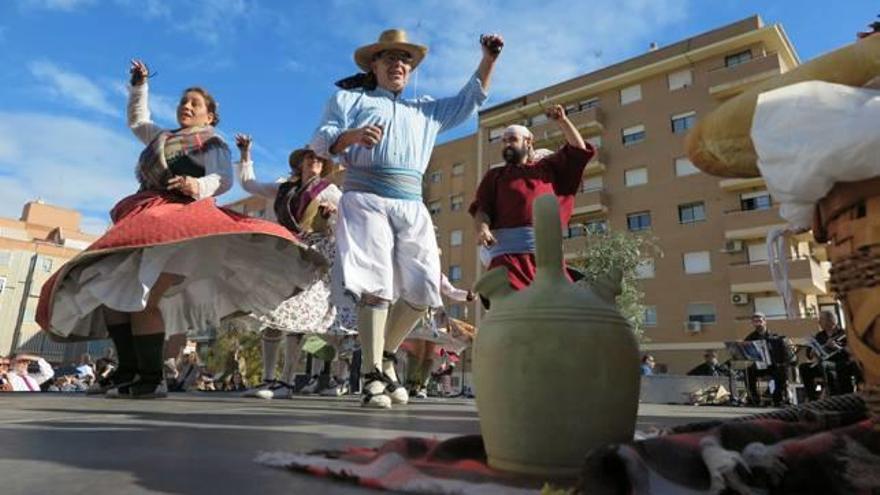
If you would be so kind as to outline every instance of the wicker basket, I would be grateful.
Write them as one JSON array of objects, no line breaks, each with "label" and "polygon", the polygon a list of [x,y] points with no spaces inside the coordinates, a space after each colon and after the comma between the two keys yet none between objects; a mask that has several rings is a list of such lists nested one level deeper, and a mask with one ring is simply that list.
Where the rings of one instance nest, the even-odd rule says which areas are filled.
[{"label": "wicker basket", "polygon": [[865,181],[836,184],[832,191],[818,204],[814,233],[820,242],[828,242],[829,257],[832,262],[830,288],[841,300],[847,320],[848,347],[862,367],[866,384],[860,392],[875,420],[880,419],[880,177]]}]

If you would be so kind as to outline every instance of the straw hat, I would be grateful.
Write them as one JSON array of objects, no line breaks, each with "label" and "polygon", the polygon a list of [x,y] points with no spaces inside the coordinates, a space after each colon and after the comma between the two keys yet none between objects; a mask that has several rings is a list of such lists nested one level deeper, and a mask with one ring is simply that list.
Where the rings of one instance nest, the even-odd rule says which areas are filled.
[{"label": "straw hat", "polygon": [[405,31],[397,29],[390,29],[381,33],[377,42],[375,43],[363,46],[357,49],[354,54],[354,59],[359,68],[366,72],[370,72],[370,65],[376,54],[388,50],[400,50],[408,53],[413,57],[412,69],[416,68],[426,55],[428,50],[426,46],[416,44],[409,42]]},{"label": "straw hat", "polygon": [[317,156],[313,150],[307,147],[293,150],[289,156],[289,165],[292,171],[299,172],[303,161],[307,155],[311,154],[316,156],[322,163],[321,177],[326,177],[335,171],[334,162],[327,158]]}]

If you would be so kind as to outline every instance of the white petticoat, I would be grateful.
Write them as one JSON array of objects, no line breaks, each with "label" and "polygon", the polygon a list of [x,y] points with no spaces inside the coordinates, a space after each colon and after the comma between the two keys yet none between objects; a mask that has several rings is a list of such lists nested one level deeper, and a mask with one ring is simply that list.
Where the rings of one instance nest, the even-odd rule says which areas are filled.
[{"label": "white petticoat", "polygon": [[52,332],[63,336],[106,337],[106,327],[104,311],[94,311],[103,305],[113,310],[129,313],[145,310],[151,288],[162,272],[184,276],[184,281],[170,288],[159,303],[167,335],[218,327],[221,318],[238,311],[270,312],[289,296],[293,287],[310,285],[319,275],[312,263],[302,259],[298,250],[292,250],[288,241],[271,236],[255,235],[222,235],[190,240],[168,245],[121,251],[72,268],[56,290],[51,320]]}]

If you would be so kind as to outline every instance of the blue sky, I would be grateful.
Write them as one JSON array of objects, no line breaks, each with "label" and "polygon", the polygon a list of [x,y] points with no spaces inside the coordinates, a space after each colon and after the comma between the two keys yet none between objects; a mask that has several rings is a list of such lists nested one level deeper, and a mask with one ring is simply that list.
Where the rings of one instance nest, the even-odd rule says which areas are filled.
[{"label": "blue sky", "polygon": [[[268,180],[285,173],[287,152],[308,141],[335,80],[355,72],[351,54],[357,46],[374,41],[380,31],[390,27],[406,28],[414,40],[427,44],[431,50],[408,91],[441,96],[457,90],[475,68],[479,58],[478,35],[483,32],[501,32],[508,41],[493,82],[489,105],[642,53],[652,41],[662,46],[757,13],[768,23],[782,23],[803,61],[847,43],[880,12],[876,1],[856,0],[835,3],[824,0],[781,1],[721,0],[593,0],[589,2],[549,0],[429,0],[425,1],[355,0],[297,1],[245,0],[0,0],[0,167],[0,216],[17,217],[24,202],[36,198],[82,211],[89,231],[101,231],[108,223],[107,211],[118,199],[136,190],[132,169],[141,147],[125,126],[124,111],[128,59],[142,57],[158,75],[151,81],[153,120],[173,128],[175,102],[183,87],[204,84],[220,101],[221,131],[229,136],[242,130],[254,135],[257,174]],[[440,139],[458,137],[474,130],[475,120]],[[227,202],[244,195],[238,187],[220,199]]]}]

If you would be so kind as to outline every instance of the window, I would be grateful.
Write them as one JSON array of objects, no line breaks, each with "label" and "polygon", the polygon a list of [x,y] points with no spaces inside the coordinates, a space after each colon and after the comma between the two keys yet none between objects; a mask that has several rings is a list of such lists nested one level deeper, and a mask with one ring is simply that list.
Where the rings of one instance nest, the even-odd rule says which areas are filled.
[{"label": "window", "polygon": [[43,272],[47,273],[51,272],[53,265],[53,261],[51,258],[45,257],[41,257],[40,262],[41,260],[41,265]]},{"label": "window", "polygon": [[488,138],[489,142],[494,142],[499,140],[502,138],[504,131],[505,127],[497,127],[489,130]]},{"label": "window", "polygon": [[441,205],[440,201],[432,201],[428,203],[428,208],[431,215],[436,215],[440,213],[441,211]]},{"label": "window", "polygon": [[586,192],[601,191],[604,187],[604,181],[603,176],[599,175],[585,178],[582,183],[581,191]]},{"label": "window", "polygon": [[595,148],[597,149],[601,148],[602,144],[602,139],[601,135],[598,135],[590,137],[584,141],[590,144]]},{"label": "window", "polygon": [[729,68],[749,61],[753,58],[750,50],[746,50],[725,57],[725,67]]},{"label": "window", "polygon": [[531,125],[538,126],[536,125],[541,125],[547,122],[548,118],[544,113],[536,115],[535,116],[531,118]]},{"label": "window", "polygon": [[768,319],[783,318],[787,315],[784,300],[781,296],[770,296],[766,297],[754,297],[754,312],[761,312],[765,314]]},{"label": "window", "polygon": [[762,210],[772,208],[772,199],[767,191],[759,191],[758,192],[746,193],[740,196],[741,211]]},{"label": "window", "polygon": [[569,238],[582,237],[587,234],[586,225],[579,223],[571,223],[567,228],[563,230],[563,237],[567,239]]},{"label": "window", "polygon": [[576,103],[569,103],[571,104],[566,104],[564,107],[566,114],[570,115],[576,113],[580,111],[579,105]]},{"label": "window", "polygon": [[251,216],[257,218],[263,218],[265,214],[265,209],[261,209],[253,212],[252,212]]},{"label": "window", "polygon": [[671,122],[672,132],[676,134],[684,133],[685,132],[694,126],[696,119],[696,113],[692,111],[672,116]]},{"label": "window", "polygon": [[692,85],[692,71],[689,69],[685,69],[668,75],[668,80],[669,90],[672,91],[683,88],[688,87]]},{"label": "window", "polygon": [[635,232],[650,229],[651,225],[651,216],[650,212],[638,212],[638,213],[627,214],[627,227],[629,231]]},{"label": "window", "polygon": [[450,234],[450,246],[459,246],[462,244],[463,232],[462,230],[453,230]]},{"label": "window", "polygon": [[585,227],[587,231],[592,234],[603,234],[607,232],[608,228],[607,221],[603,220],[595,220],[586,223]]},{"label": "window", "polygon": [[705,220],[705,207],[703,202],[696,202],[694,203],[684,204],[678,206],[679,214],[679,222],[682,224],[688,224],[703,221]]},{"label": "window", "polygon": [[645,140],[646,134],[644,125],[638,125],[622,129],[622,141],[625,146],[636,144]]},{"label": "window", "polygon": [[694,166],[688,158],[684,157],[680,157],[675,159],[675,172],[677,177],[686,176],[696,174],[700,172],[700,170]]},{"label": "window", "polygon": [[656,306],[646,306],[644,310],[644,319],[643,324],[647,327],[653,327],[657,325],[657,313]]},{"label": "window", "polygon": [[11,262],[12,255],[11,251],[4,250],[0,250],[0,266],[9,266]]},{"label": "window", "polygon": [[768,257],[769,257],[767,245],[763,242],[748,244],[747,247],[748,264],[763,264],[768,262]]},{"label": "window", "polygon": [[433,184],[440,183],[442,179],[442,172],[440,171],[431,172],[429,182]]},{"label": "window", "polygon": [[450,207],[451,211],[458,211],[463,208],[464,200],[463,195],[458,194],[450,197]]},{"label": "window", "polygon": [[454,304],[445,307],[449,317],[453,318],[460,319],[466,318],[466,313],[465,309],[462,304]]},{"label": "window", "polygon": [[711,271],[710,253],[707,251],[701,251],[699,252],[691,252],[683,254],[683,260],[684,270],[686,274],[690,274],[707,273]]},{"label": "window", "polygon": [[642,98],[640,85],[635,85],[622,89],[620,92],[620,101],[621,105],[625,105],[633,102],[638,101]]},{"label": "window", "polygon": [[30,305],[30,304],[26,307],[24,315],[24,322],[26,323],[30,323],[35,321],[35,305]]},{"label": "window", "polygon": [[583,100],[579,103],[580,110],[585,110],[591,108],[600,107],[600,101],[598,97],[595,97]]},{"label": "window", "polygon": [[451,282],[459,281],[462,277],[462,273],[460,265],[449,265],[448,277]]},{"label": "window", "polygon": [[5,277],[0,277],[0,294],[2,294],[5,289],[6,284],[7,282],[7,278]]},{"label": "window", "polygon": [[648,180],[648,173],[647,168],[643,167],[639,168],[631,169],[625,171],[625,186],[630,187],[647,184]]},{"label": "window", "polygon": [[635,271],[635,277],[638,279],[647,279],[654,278],[655,274],[655,265],[654,260],[649,258],[642,261],[636,266]]},{"label": "window", "polygon": [[452,167],[451,175],[454,176],[460,176],[464,174],[464,167],[465,167],[464,163],[455,163]]},{"label": "window", "polygon": [[687,317],[689,322],[715,323],[716,319],[715,306],[711,303],[689,303],[687,306]]}]

